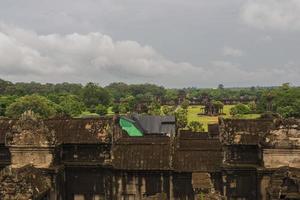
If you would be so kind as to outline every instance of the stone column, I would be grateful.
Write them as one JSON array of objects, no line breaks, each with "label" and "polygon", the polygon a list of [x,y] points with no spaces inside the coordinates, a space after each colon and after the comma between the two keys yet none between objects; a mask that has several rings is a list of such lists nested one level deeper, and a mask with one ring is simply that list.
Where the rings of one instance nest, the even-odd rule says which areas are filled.
[{"label": "stone column", "polygon": [[170,192],[170,200],[174,200],[174,195],[173,180],[173,176],[172,173],[169,177],[169,186],[170,190],[169,188]]},{"label": "stone column", "polygon": [[269,185],[270,181],[270,177],[266,175],[263,175],[260,181],[260,192],[261,200],[267,200],[267,190],[266,190]]}]

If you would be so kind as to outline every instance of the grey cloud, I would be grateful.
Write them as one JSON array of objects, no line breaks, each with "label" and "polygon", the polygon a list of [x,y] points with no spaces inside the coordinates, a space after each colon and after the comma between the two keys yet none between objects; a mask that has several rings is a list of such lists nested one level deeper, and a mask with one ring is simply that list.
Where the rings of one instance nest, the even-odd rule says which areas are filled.
[{"label": "grey cloud", "polygon": [[[294,84],[300,84],[299,79],[300,73],[298,69],[300,61],[298,53],[300,51],[298,30],[297,15],[298,4],[296,0],[254,0],[250,1],[240,0],[226,0],[218,1],[196,0],[185,1],[179,0],[121,0],[87,0],[83,1],[63,0],[42,1],[36,0],[1,0],[0,7],[0,17],[3,22],[0,32],[0,78],[4,78],[14,81],[25,81],[60,82],[64,81],[81,82],[95,81],[101,84],[107,84],[114,81],[122,81],[130,83],[141,83],[148,82],[160,84],[170,87],[198,86],[203,87],[213,87],[221,83],[227,86],[272,85],[287,82]],[[277,16],[289,16],[279,20]],[[12,24],[16,26],[8,26],[4,24]]]},{"label": "grey cloud", "polygon": [[223,55],[226,56],[240,57],[241,56],[244,54],[242,50],[236,48],[228,47],[230,46],[225,46],[222,50]]},{"label": "grey cloud", "polygon": [[196,69],[191,64],[182,62],[174,62],[165,58],[150,46],[143,46],[134,41],[114,41],[110,36],[95,32],[86,34],[85,35],[76,33],[64,35],[53,34],[45,35],[39,35],[34,32],[2,24],[0,35],[0,63],[1,74],[10,75],[19,73],[21,71],[30,74],[30,73],[42,76],[47,74],[60,75],[85,75],[102,79],[106,78],[105,74],[109,73],[116,77],[144,77],[155,78],[163,76],[176,76],[188,69]]},{"label": "grey cloud", "polygon": [[267,35],[260,38],[260,40],[264,42],[272,42],[273,38],[271,36]]},{"label": "grey cloud", "polygon": [[286,31],[287,30],[300,30],[300,0],[250,0],[245,4],[241,10],[241,16],[245,23],[257,28],[266,29],[274,29]]},{"label": "grey cloud", "polygon": [[[142,45],[135,41],[123,40],[125,41],[114,41],[110,36],[95,32],[84,34],[73,33],[64,35],[60,34],[53,34],[43,35],[13,26],[2,24],[0,28],[0,76],[11,78],[18,80],[26,80],[23,75],[27,75],[27,80],[34,80],[56,82],[67,81],[84,82],[93,81],[105,84],[114,81],[139,82],[151,82],[161,84],[168,86],[200,86],[203,84],[213,86],[220,82],[237,86],[246,85],[250,82],[265,84],[271,84],[274,80],[274,76],[279,81],[286,82],[286,80],[297,82],[300,73],[296,63],[292,62],[282,67],[274,68],[262,67],[258,69],[253,69],[233,63],[229,61],[219,60],[213,61],[207,66],[196,66],[187,62],[175,62],[162,56],[157,50],[150,46]],[[233,56],[239,56],[243,53],[239,50],[227,47],[227,54]]]},{"label": "grey cloud", "polygon": [[254,69],[248,66],[241,66],[240,64],[234,63],[227,61],[222,60],[212,61],[212,67],[210,73],[221,73],[224,82],[234,84],[238,80],[241,85],[246,85],[250,82],[254,83],[260,83],[258,85],[279,85],[285,82],[290,82],[297,85],[300,83],[297,77],[299,77],[300,73],[300,66],[294,63],[289,63],[283,66],[275,67],[261,66],[257,69]]}]

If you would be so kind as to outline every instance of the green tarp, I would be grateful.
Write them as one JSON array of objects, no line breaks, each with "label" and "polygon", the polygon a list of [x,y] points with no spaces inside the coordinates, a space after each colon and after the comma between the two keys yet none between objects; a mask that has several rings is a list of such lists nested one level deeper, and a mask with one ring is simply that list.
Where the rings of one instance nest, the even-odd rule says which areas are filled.
[{"label": "green tarp", "polygon": [[134,123],[135,123],[135,122],[129,119],[122,117],[121,117],[119,121],[119,123],[122,128],[122,130],[125,130],[129,136],[143,136],[143,133],[136,127]]}]

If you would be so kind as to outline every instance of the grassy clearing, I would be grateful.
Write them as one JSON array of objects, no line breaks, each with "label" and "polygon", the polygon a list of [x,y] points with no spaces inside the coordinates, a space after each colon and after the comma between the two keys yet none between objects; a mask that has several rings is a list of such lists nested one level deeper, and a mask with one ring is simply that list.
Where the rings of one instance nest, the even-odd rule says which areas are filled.
[{"label": "grassy clearing", "polygon": [[77,118],[96,118],[100,116],[96,113],[94,113],[87,111],[82,112],[79,116],[75,117]]},{"label": "grassy clearing", "polygon": [[107,115],[114,115],[115,114],[112,110],[112,106],[110,106],[109,108],[108,106]]},{"label": "grassy clearing", "polygon": [[260,117],[260,114],[248,114],[244,115],[240,115],[236,116],[236,118],[243,119],[256,119]]},{"label": "grassy clearing", "polygon": [[[100,116],[99,114],[87,111],[82,112],[79,116],[76,116],[76,118],[90,118],[88,117],[95,118],[100,117]],[[113,106],[109,107],[108,106],[107,113],[106,115],[109,116],[116,114],[112,111],[112,107]]]},{"label": "grassy clearing", "polygon": [[[218,116],[209,116],[199,115],[197,114],[201,113],[201,107],[204,107],[199,105],[195,105],[193,106],[189,106],[188,109],[188,123],[192,121],[197,121],[201,122],[204,126],[205,131],[207,131],[208,127],[208,124],[211,124],[218,123]],[[235,105],[225,105],[223,111],[224,115],[220,115],[225,118],[229,118],[233,116],[230,115],[230,109]],[[236,118],[247,119],[254,119],[259,117],[261,115],[257,114],[248,114],[246,115],[242,115],[236,116]],[[93,113],[86,111],[87,112],[83,112],[78,118],[95,117],[99,117],[99,115],[95,113]],[[112,107],[110,107],[109,106],[107,115],[112,115],[115,113],[112,111]]]},{"label": "grassy clearing", "polygon": [[[201,107],[203,107],[204,106],[196,105],[194,106],[189,106],[188,111],[188,122],[194,121],[198,121],[202,123],[204,126],[205,131],[207,131],[208,125],[209,124],[213,124],[218,122],[218,116],[210,116],[198,115],[201,111]],[[235,105],[225,105],[223,111],[224,115],[220,115],[225,118],[229,118],[233,116],[230,115],[230,109]],[[242,115],[236,116],[237,118],[246,119],[254,119],[259,117],[261,115],[257,114],[248,114],[246,115]]]}]

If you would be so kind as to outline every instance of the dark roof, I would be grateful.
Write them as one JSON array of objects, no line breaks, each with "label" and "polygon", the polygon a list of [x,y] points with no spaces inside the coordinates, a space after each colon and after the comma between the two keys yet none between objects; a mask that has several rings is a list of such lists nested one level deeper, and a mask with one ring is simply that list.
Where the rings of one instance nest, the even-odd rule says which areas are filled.
[{"label": "dark roof", "polygon": [[145,134],[174,134],[176,129],[175,126],[175,117],[173,116],[162,116],[144,115],[133,115],[132,118],[138,124]]},{"label": "dark roof", "polygon": [[[81,144],[89,143],[87,144],[96,143],[100,143],[107,142],[109,138],[108,139],[109,132],[108,128],[113,126],[113,122],[112,118],[105,117],[107,118],[101,118],[79,119],[51,119],[43,121],[50,130],[54,130],[58,143],[66,143],[70,144],[75,143],[83,143]],[[2,119],[4,120],[0,120],[0,144],[5,144],[5,136],[8,131],[12,127],[16,120]]]},{"label": "dark roof", "polygon": [[144,170],[170,170],[170,137],[150,137],[144,136],[146,137],[122,138],[115,143],[113,147],[113,167],[117,169]]},{"label": "dark roof", "polygon": [[220,141],[217,139],[205,138],[199,133],[194,135],[185,134],[180,136],[178,142],[177,148],[175,149],[175,153],[173,166],[175,171],[192,171],[190,172],[199,171],[210,172],[219,171],[222,161],[222,147]]},{"label": "dark roof", "polygon": [[202,136],[203,133],[199,133],[194,135],[188,134],[183,134],[178,140],[175,145],[175,151],[173,155],[171,153],[172,147],[170,143],[170,138],[166,136],[150,136],[130,138],[122,138],[115,142],[112,149],[113,155],[113,167],[117,169],[144,170],[165,170],[186,171],[190,172],[199,171],[212,172],[219,171],[222,161],[222,149],[220,141],[217,139],[211,139],[206,136]]},{"label": "dark roof", "polygon": [[92,118],[88,119],[68,119],[46,120],[45,123],[49,129],[53,129],[55,131],[58,142],[71,144],[74,143],[84,143],[82,144],[89,143],[87,144],[95,143],[99,143],[108,142],[108,138],[109,132],[108,128],[114,124],[112,124],[113,120],[110,118]]},{"label": "dark roof", "polygon": [[174,169],[175,171],[179,171],[192,172],[196,171],[209,172],[213,172],[220,171],[221,163],[222,165],[222,153],[221,151],[217,151],[193,150],[177,150],[175,154],[174,165],[173,163]]}]

